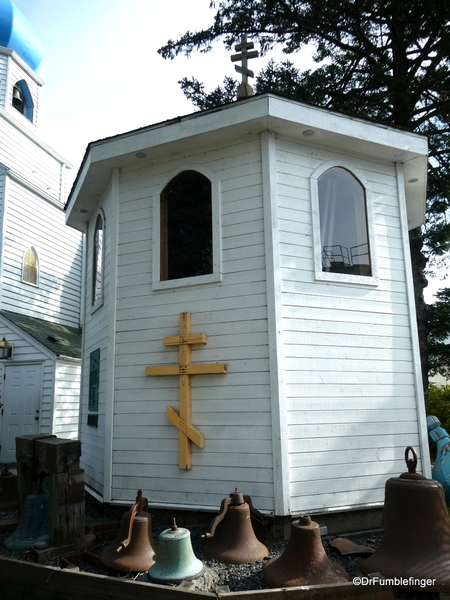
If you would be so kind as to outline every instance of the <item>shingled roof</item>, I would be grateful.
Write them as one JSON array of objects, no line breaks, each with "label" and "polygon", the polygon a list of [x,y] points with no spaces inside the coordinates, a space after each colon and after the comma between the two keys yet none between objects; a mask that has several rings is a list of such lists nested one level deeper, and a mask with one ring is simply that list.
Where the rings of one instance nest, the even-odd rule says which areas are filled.
[{"label": "shingled roof", "polygon": [[26,315],[20,314],[5,310],[0,310],[0,315],[4,316],[15,325],[31,336],[51,351],[58,357],[63,356],[73,358],[81,358],[81,343],[82,337],[80,328],[66,326]]}]

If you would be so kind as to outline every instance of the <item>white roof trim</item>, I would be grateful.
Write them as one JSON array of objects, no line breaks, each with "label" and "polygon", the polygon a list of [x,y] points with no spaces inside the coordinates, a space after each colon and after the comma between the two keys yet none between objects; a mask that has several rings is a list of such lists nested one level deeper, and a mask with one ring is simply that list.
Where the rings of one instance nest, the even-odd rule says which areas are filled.
[{"label": "white roof trim", "polygon": [[[225,141],[243,135],[271,131],[280,136],[294,137],[319,148],[338,149],[346,148],[353,153],[375,160],[408,163],[410,172],[409,179],[416,179],[415,192],[411,196],[407,187],[408,212],[411,228],[423,223],[425,211],[427,155],[427,140],[424,136],[355,117],[350,116],[269,94],[264,94],[212,110],[196,113],[91,143],[66,205],[68,225],[84,232],[85,225],[111,177],[112,169],[138,165],[139,159],[134,154],[144,151],[147,156],[141,163],[147,164],[167,153],[181,152],[190,147]],[[308,138],[302,135],[306,129],[314,130],[314,136]]]}]

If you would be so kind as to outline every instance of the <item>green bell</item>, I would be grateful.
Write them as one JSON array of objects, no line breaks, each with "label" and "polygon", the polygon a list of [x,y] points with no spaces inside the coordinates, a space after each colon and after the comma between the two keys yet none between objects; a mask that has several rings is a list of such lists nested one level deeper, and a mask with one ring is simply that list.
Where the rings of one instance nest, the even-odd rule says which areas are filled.
[{"label": "green bell", "polygon": [[48,545],[50,534],[50,495],[48,491],[40,491],[27,497],[25,501],[22,517],[16,530],[5,542],[5,546],[8,550],[13,551],[21,552],[29,549],[36,544]]},{"label": "green bell", "polygon": [[168,583],[186,580],[192,580],[202,575],[204,568],[203,562],[196,558],[193,551],[190,532],[186,529],[177,527],[173,518],[172,527],[162,532],[159,537],[159,546],[155,563],[148,571],[149,578],[153,581],[160,583]]}]

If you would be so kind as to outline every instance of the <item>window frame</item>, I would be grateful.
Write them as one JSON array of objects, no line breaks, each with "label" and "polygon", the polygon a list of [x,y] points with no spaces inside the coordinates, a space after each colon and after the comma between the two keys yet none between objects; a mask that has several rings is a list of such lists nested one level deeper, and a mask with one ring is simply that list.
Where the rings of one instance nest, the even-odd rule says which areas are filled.
[{"label": "window frame", "polygon": [[[213,172],[201,165],[195,164],[185,164],[173,172],[158,186],[157,192],[153,197],[153,236],[152,253],[153,257],[152,264],[152,289],[156,291],[204,284],[216,282],[220,282],[222,278],[221,239],[220,214],[220,182]],[[195,171],[209,179],[211,186],[212,246],[213,259],[212,264],[212,273],[197,276],[166,280],[161,280],[161,261],[162,257],[161,248],[161,194],[169,183],[184,171]]]},{"label": "window frame", "polygon": [[[364,175],[358,167],[350,161],[347,163],[343,161],[328,161],[316,169],[310,178],[311,203],[313,234],[313,244],[315,279],[319,281],[362,285],[367,286],[377,286],[379,282],[377,263],[377,249],[376,244],[373,211],[373,196],[372,191]],[[322,270],[322,250],[318,185],[319,179],[322,175],[332,168],[340,168],[350,173],[361,185],[365,191],[366,214],[368,239],[370,255],[371,272],[370,276],[343,273],[327,272]]]},{"label": "window frame", "polygon": [[[91,263],[91,312],[94,312],[104,304],[104,274],[105,262],[104,258],[105,254],[105,238],[106,222],[104,213],[102,209],[100,209],[97,214],[94,223],[94,227],[91,239],[92,240]],[[96,226],[101,218],[102,226],[101,231],[103,231],[102,238],[101,255],[99,261],[96,246],[96,234],[100,229]],[[99,291],[98,298],[96,292],[97,287],[96,284],[98,271],[97,266],[99,263],[101,267],[100,276]]]},{"label": "window frame", "polygon": [[[21,270],[21,281],[26,284],[35,287],[39,287],[39,257],[37,252],[33,245],[27,247],[25,251],[23,252]],[[24,278],[25,268],[25,258],[28,252],[32,252],[36,262],[36,281],[34,282],[28,280]]]}]

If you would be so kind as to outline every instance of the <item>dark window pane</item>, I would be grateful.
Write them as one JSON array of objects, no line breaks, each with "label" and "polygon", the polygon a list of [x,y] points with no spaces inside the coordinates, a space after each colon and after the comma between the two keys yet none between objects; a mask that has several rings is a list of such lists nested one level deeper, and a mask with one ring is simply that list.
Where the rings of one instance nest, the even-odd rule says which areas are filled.
[{"label": "dark window pane", "polygon": [[177,176],[166,186],[161,195],[161,280],[169,280],[198,276],[213,273],[212,243],[212,226],[211,183],[208,178],[195,171],[184,171]]}]

